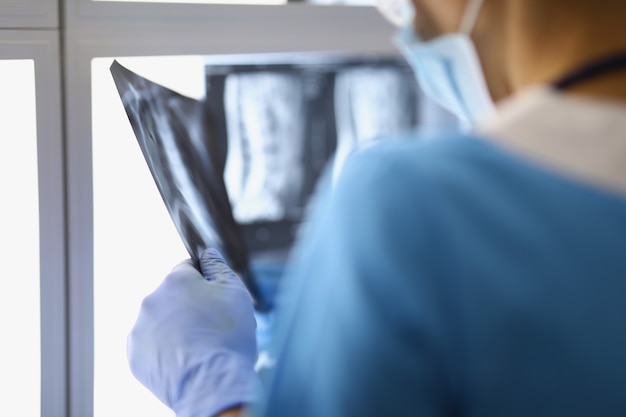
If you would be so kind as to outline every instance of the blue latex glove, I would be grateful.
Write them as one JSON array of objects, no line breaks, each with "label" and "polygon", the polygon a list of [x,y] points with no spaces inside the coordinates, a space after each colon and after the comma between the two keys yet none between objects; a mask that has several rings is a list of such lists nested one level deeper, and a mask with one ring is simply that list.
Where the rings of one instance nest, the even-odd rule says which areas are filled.
[{"label": "blue latex glove", "polygon": [[180,417],[209,417],[234,406],[246,404],[254,400],[255,363],[256,357],[255,319],[252,299],[243,284],[226,264],[217,250],[209,249],[204,253],[200,263],[203,275],[194,267],[191,261],[184,262],[175,267],[158,288],[143,301],[137,320],[128,339],[128,357],[131,370],[136,378]]}]

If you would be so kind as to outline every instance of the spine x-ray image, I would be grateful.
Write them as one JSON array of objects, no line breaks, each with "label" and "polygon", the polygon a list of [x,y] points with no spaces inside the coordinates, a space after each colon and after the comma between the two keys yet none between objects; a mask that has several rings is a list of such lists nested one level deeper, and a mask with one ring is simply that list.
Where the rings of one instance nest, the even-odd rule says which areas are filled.
[{"label": "spine x-ray image", "polygon": [[311,195],[322,172],[329,171],[336,179],[348,154],[365,143],[427,126],[439,117],[440,111],[425,100],[409,67],[402,60],[368,58],[352,60],[335,59],[262,64],[206,65],[206,97],[202,102],[185,97],[143,78],[114,62],[111,69],[120,96],[146,161],[176,227],[192,258],[198,259],[204,248],[215,247],[223,253],[228,263],[243,279],[260,308],[267,307],[250,271],[259,259],[284,262],[296,237]]},{"label": "spine x-ray image", "polygon": [[191,257],[197,261],[205,248],[216,248],[223,254],[229,264],[241,277],[255,301],[257,309],[265,309],[265,304],[250,273],[249,256],[238,225],[234,220],[223,178],[224,161],[220,159],[225,145],[216,136],[210,115],[205,113],[202,103],[178,94],[137,75],[115,62],[111,65],[111,72],[142,152],[171,217]]},{"label": "spine x-ray image", "polygon": [[302,162],[305,139],[304,132],[306,116],[302,80],[296,73],[261,72],[235,75],[226,79],[225,103],[228,138],[228,156],[226,162],[225,178],[234,211],[234,217],[245,224],[255,221],[279,221],[294,215],[288,211],[299,204],[304,180],[304,169]]},{"label": "spine x-ray image", "polygon": [[333,179],[337,178],[345,160],[350,153],[366,142],[387,136],[387,137],[412,130],[418,123],[418,91],[416,87],[411,81],[411,74],[397,66],[384,66],[382,67],[364,67],[348,68],[337,74],[335,85],[335,105],[337,132],[337,148],[335,154],[333,169]]}]

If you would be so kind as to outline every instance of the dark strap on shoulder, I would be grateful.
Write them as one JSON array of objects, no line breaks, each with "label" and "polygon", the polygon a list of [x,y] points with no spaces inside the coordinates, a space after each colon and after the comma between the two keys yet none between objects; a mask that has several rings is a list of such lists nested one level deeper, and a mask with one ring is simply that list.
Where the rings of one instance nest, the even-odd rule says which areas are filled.
[{"label": "dark strap on shoulder", "polygon": [[626,52],[622,52],[593,62],[577,70],[554,84],[556,89],[561,91],[566,90],[576,85],[588,80],[607,73],[624,69],[626,70]]}]

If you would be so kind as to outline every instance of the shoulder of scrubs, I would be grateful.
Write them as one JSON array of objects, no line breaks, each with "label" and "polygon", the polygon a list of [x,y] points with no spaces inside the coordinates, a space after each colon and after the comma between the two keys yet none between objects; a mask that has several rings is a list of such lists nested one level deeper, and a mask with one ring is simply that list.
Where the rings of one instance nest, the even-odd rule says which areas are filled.
[{"label": "shoulder of scrubs", "polygon": [[291,266],[288,285],[281,297],[275,351],[277,364],[266,382],[266,396],[257,413],[263,416],[448,416],[461,410],[468,415],[494,416],[615,415],[626,413],[626,398],[620,388],[626,386],[626,335],[623,331],[626,264],[626,204],[624,200],[554,174],[483,141],[463,136],[426,142],[400,141],[373,147],[350,156],[331,196],[320,204]]}]

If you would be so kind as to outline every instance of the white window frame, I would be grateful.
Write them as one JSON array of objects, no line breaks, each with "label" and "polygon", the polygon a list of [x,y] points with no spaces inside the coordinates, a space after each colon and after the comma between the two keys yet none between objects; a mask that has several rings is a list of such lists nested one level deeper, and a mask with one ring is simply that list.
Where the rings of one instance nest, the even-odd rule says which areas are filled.
[{"label": "white window frame", "polygon": [[51,0],[5,0],[0,6],[0,28],[54,28],[58,27],[58,2]]},{"label": "white window frame", "polygon": [[[35,68],[37,136],[40,237],[41,363],[41,415],[47,417],[60,417],[66,415],[66,387],[67,371],[65,267],[66,247],[65,243],[64,180],[64,162],[61,116],[62,112],[60,82],[59,49],[58,32],[46,30],[1,30],[0,35],[0,59],[33,59]],[[8,279],[18,279],[21,277],[8,277]]]}]

